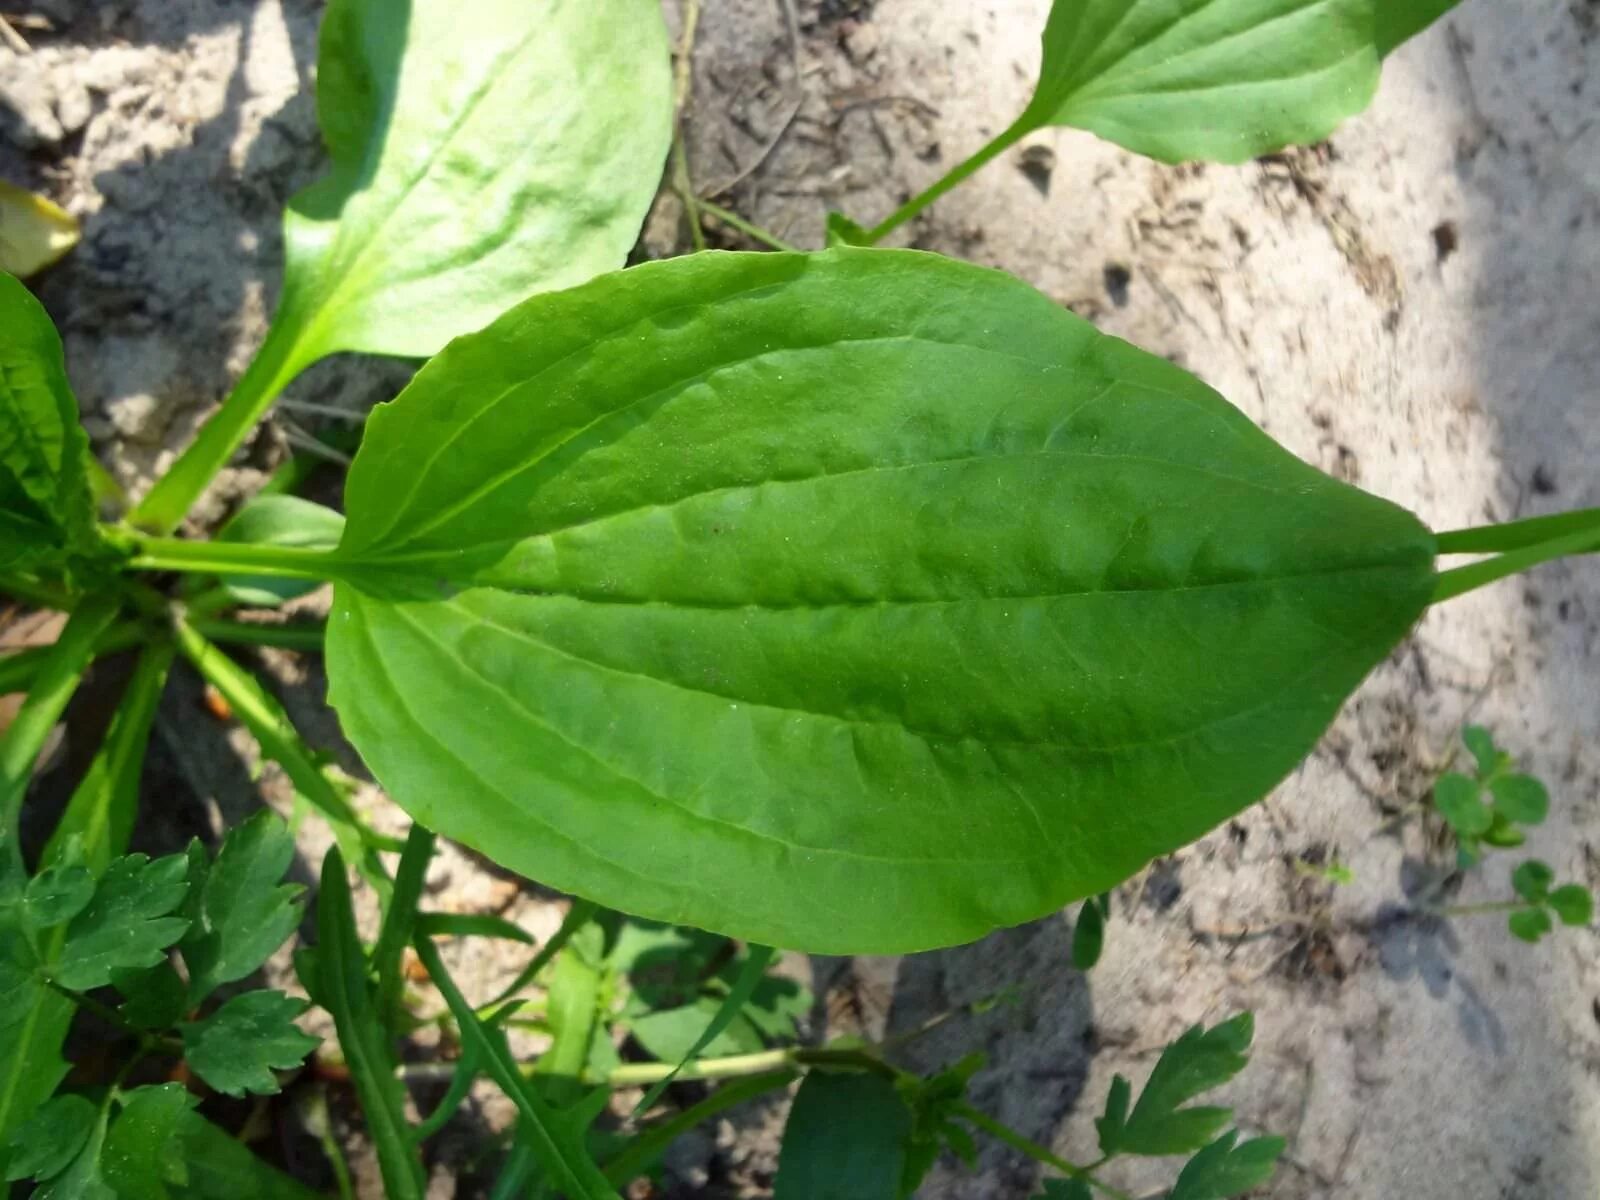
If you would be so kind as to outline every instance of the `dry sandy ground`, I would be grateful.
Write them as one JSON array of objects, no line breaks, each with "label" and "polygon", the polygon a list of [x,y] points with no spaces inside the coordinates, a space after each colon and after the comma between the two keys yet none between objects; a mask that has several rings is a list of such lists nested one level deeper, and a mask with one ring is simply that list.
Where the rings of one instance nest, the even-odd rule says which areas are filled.
[{"label": "dry sandy ground", "polygon": [[[1229,1094],[1245,1124],[1292,1138],[1271,1197],[1580,1199],[1600,1189],[1600,972],[1593,930],[1524,947],[1494,918],[1436,926],[1373,919],[1404,900],[1405,863],[1449,857],[1415,822],[1386,834],[1391,816],[1422,795],[1468,716],[1488,724],[1552,785],[1553,815],[1531,844],[1565,876],[1598,886],[1600,563],[1552,566],[1436,611],[1354,699],[1315,755],[1264,804],[1118,891],[1105,960],[1087,979],[1068,968],[1069,916],[998,935],[977,946],[895,962],[811,963],[834,1026],[901,1029],[1014,983],[1021,1002],[946,1024],[914,1051],[929,1066],[978,1047],[991,1055],[976,1098],[1011,1124],[1073,1157],[1093,1158],[1092,1120],[1115,1071],[1139,1076],[1181,1028],[1250,1007],[1258,1014],[1257,1058]],[[1323,146],[1238,168],[1160,168],[1071,130],[1036,135],[905,231],[913,243],[1010,270],[1105,328],[1195,370],[1305,459],[1416,510],[1438,529],[1600,502],[1600,10],[1593,0],[1467,0],[1457,14],[1392,59],[1378,103]],[[275,211],[319,164],[309,85],[318,5],[309,0],[11,0],[57,23],[27,58],[0,57],[0,95],[10,107],[0,175],[47,190],[85,219],[86,243],[40,289],[66,334],[70,365],[102,458],[135,486],[172,455],[257,341],[279,277]],[[690,128],[694,176],[716,199],[801,244],[817,245],[826,208],[875,219],[1009,123],[1028,93],[1047,0],[705,0]],[[680,1192],[727,1192],[768,1179],[777,1111],[766,1108],[686,1145],[676,1159]],[[196,790],[223,815],[249,802],[254,788],[235,762],[168,736],[152,764],[151,803],[179,809]],[[1036,1176],[1027,1160],[990,1148],[975,1175],[941,1163],[926,1196],[1024,1198]],[[393,393],[403,369],[341,360],[301,381],[296,397],[355,408]],[[440,903],[503,904],[508,885],[454,853],[437,876]],[[331,744],[316,671],[278,659],[289,702]],[[215,497],[218,513],[281,452],[282,425],[262,437]],[[672,200],[664,200],[648,228],[646,252],[669,253],[681,240]],[[1462,883],[1463,901],[1504,896],[1509,865],[1494,862]],[[1347,863],[1357,882],[1336,888],[1295,869],[1306,857]],[[523,895],[507,910],[542,932],[553,917],[548,901]],[[194,685],[175,686],[165,727],[193,724]],[[1159,1170],[1120,1177],[1135,1192],[1169,1178]]]}]

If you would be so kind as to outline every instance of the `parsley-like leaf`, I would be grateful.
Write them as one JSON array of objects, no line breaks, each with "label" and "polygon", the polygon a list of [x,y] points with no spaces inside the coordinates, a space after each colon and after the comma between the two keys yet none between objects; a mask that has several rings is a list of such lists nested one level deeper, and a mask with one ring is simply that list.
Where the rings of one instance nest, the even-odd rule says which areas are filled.
[{"label": "parsley-like leaf", "polygon": [[1237,1144],[1238,1130],[1231,1130],[1196,1153],[1180,1174],[1168,1200],[1227,1200],[1261,1185],[1271,1178],[1277,1160],[1283,1152],[1286,1142],[1282,1137],[1260,1137]]},{"label": "parsley-like leaf", "polygon": [[78,1157],[94,1130],[99,1118],[99,1111],[93,1103],[80,1095],[58,1095],[47,1102],[30,1118],[15,1129],[8,1142],[12,1151],[5,1175],[8,1182],[30,1178],[41,1181],[49,1180],[62,1173]]},{"label": "parsley-like leaf", "polygon": [[1189,1100],[1228,1081],[1248,1063],[1247,1051],[1253,1035],[1253,1017],[1245,1012],[1207,1031],[1195,1025],[1164,1050],[1130,1115],[1127,1110],[1132,1087],[1119,1075],[1113,1081],[1104,1116],[1096,1121],[1102,1152],[1108,1156],[1125,1153],[1153,1156],[1190,1153],[1201,1149],[1224,1129],[1233,1116],[1230,1109],[1215,1107],[1181,1107]]},{"label": "parsley-like leaf", "polygon": [[79,914],[89,903],[95,890],[95,881],[90,871],[80,863],[63,863],[44,870],[30,880],[25,888],[21,904],[21,915],[24,925],[37,933],[68,921]]},{"label": "parsley-like leaf", "polygon": [[150,967],[161,960],[163,952],[183,935],[188,921],[169,915],[181,905],[187,889],[185,855],[179,854],[152,861],[142,854],[132,854],[111,862],[88,904],[68,925],[66,943],[53,970],[57,983],[71,990],[84,991],[110,983],[114,971]]},{"label": "parsley-like leaf", "polygon": [[183,1156],[172,1151],[182,1115],[198,1102],[180,1084],[141,1087],[123,1095],[123,1110],[112,1125],[101,1154],[101,1172],[121,1200],[170,1200],[169,1184],[183,1184],[188,1181]]},{"label": "parsley-like leaf", "polygon": [[180,948],[190,973],[190,1004],[197,1003],[221,984],[241,979],[253,972],[290,937],[300,919],[300,886],[281,882],[294,854],[294,840],[278,816],[264,810],[227,835],[191,909],[194,920]]},{"label": "parsley-like leaf", "polygon": [[205,1020],[180,1025],[187,1062],[215,1090],[238,1097],[249,1091],[261,1094],[276,1094],[280,1089],[272,1070],[297,1067],[320,1041],[295,1025],[293,1020],[308,1008],[306,1002],[277,991],[259,990],[233,997]]}]

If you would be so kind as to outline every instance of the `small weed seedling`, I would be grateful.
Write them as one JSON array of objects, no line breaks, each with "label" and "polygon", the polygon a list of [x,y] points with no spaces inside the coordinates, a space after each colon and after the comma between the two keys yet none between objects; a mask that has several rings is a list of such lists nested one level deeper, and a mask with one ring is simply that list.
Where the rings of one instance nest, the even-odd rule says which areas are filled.
[{"label": "small weed seedling", "polygon": [[[1072,958],[1085,968],[1099,957],[1111,887],[1257,801],[1310,751],[1340,705],[1432,605],[1559,557],[1600,551],[1600,510],[1449,532],[1300,463],[1193,375],[1083,323],[1017,279],[931,254],[873,246],[1033,129],[1072,124],[1164,161],[1233,161],[1324,137],[1372,97],[1385,55],[1452,7],[1452,0],[1214,0],[1202,5],[1056,0],[1033,100],[1001,136],[871,229],[834,213],[826,252],[801,253],[694,195],[680,141],[671,172],[700,241],[699,213],[719,214],[780,253],[701,253],[621,270],[658,186],[690,68],[691,2],[676,80],[657,0],[480,1],[470,22],[445,0],[329,0],[320,38],[317,99],[329,171],[288,204],[281,300],[263,347],[193,443],[130,511],[106,514],[55,327],[20,281],[0,275],[0,593],[69,615],[55,644],[0,659],[0,689],[28,694],[0,744],[0,1173],[51,1198],[310,1195],[220,1129],[214,1096],[271,1095],[311,1050],[299,999],[241,985],[297,926],[288,833],[267,815],[229,832],[217,854],[129,855],[146,739],[175,659],[196,671],[333,831],[298,981],[329,1017],[391,1199],[426,1194],[425,1149],[483,1076],[517,1111],[493,1194],[606,1198],[655,1168],[674,1138],[738,1102],[798,1083],[774,1189],[779,1199],[908,1197],[943,1149],[970,1161],[981,1133],[1049,1167],[1046,1197],[1125,1196],[1105,1175],[1125,1156],[1182,1156],[1168,1200],[1221,1200],[1266,1180],[1282,1140],[1240,1137],[1228,1110],[1189,1103],[1244,1067],[1250,1017],[1188,1032],[1166,1049],[1139,1095],[1119,1077],[1098,1122],[1101,1157],[1075,1165],[999,1123],[965,1099],[974,1059],[923,1080],[894,1066],[890,1046],[798,1043],[805,994],[768,971],[776,950],[883,955],[952,945],[1083,902]],[[213,537],[185,522],[198,498],[304,367],[341,351],[432,357],[365,426],[339,514],[294,497],[295,465]],[[502,995],[465,997],[439,950],[440,939],[528,938],[505,921],[420,908],[436,831],[580,900]],[[374,833],[273,696],[223,645],[322,651],[343,731],[414,824],[404,844]],[[46,739],[93,661],[116,652],[136,660],[114,720],[48,843],[25,848],[20,817]],[[1473,732],[1477,774],[1445,776],[1435,796],[1469,863],[1545,816],[1545,791]],[[1520,938],[1590,920],[1589,895],[1527,861],[1505,910]],[[396,1048],[423,1020],[441,1026],[457,1058],[403,1066]],[[332,582],[328,620],[284,622],[255,611]],[[382,905],[376,944],[357,936],[351,870]],[[402,1083],[444,1081],[443,1099],[415,1122]],[[100,1040],[70,1079],[62,1055],[74,1023]],[[550,1037],[537,1062],[514,1058],[508,1029]],[[685,1107],[660,1106],[687,1079],[719,1083]],[[407,989],[408,946],[433,991]],[[629,1117],[612,1092],[644,1088]]]}]

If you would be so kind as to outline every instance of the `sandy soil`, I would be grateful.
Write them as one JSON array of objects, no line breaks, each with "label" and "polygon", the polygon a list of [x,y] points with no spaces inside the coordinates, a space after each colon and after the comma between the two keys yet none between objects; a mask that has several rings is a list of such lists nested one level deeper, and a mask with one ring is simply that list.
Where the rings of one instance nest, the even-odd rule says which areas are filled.
[{"label": "sandy soil", "polygon": [[[922,1066],[985,1049],[977,1102],[1070,1157],[1093,1158],[1093,1121],[1114,1072],[1139,1076],[1184,1025],[1255,1009],[1258,1055],[1230,1093],[1244,1124],[1292,1138],[1271,1197],[1592,1197],[1600,1187],[1600,975],[1593,930],[1524,947],[1494,918],[1442,927],[1378,919],[1425,862],[1449,857],[1415,822],[1386,833],[1394,815],[1421,795],[1471,715],[1552,784],[1553,816],[1530,845],[1563,875],[1600,887],[1600,715],[1596,684],[1600,564],[1556,565],[1437,610],[1357,695],[1313,757],[1264,804],[1118,890],[1105,960],[1087,979],[1069,970],[1070,913],[948,952],[901,960],[808,963],[832,1027],[900,1030],[1014,984],[1020,1001],[949,1022],[914,1048]],[[1592,0],[1467,0],[1457,14],[1392,59],[1378,103],[1324,145],[1237,168],[1160,168],[1071,130],[1038,134],[903,231],[912,243],[1011,270],[1085,317],[1199,373],[1305,459],[1416,510],[1438,528],[1600,503],[1600,118],[1600,10]],[[279,278],[278,206],[319,168],[310,86],[318,5],[314,0],[13,0],[54,29],[25,28],[33,54],[0,53],[0,176],[44,190],[84,219],[85,245],[42,282],[100,456],[134,488],[168,461],[258,342]],[[876,219],[1010,122],[1030,88],[1046,0],[705,0],[689,129],[694,179],[717,200],[796,242],[816,246],[828,207]],[[247,739],[197,720],[198,685],[183,677],[172,688],[150,772],[148,808],[180,826],[224,824],[255,801]],[[767,1106],[686,1143],[673,1160],[680,1193],[731,1194],[769,1184],[780,1108]],[[557,917],[552,903],[453,850],[434,876],[438,904],[502,909],[542,935]],[[406,368],[353,358],[322,365],[291,396],[357,409],[396,390]],[[1027,1160],[991,1147],[975,1174],[941,1163],[924,1196],[1025,1198],[1037,1175]],[[339,745],[314,664],[271,656],[283,696],[321,744]],[[292,412],[265,430],[213,494],[215,518],[281,456]],[[646,232],[644,254],[683,248],[675,199],[664,196]],[[1506,861],[1464,881],[1463,901],[1506,894]],[[1347,863],[1357,882],[1336,888],[1295,868],[1307,858]],[[479,958],[464,983],[486,986],[505,964]],[[1136,1192],[1166,1181],[1160,1169],[1119,1178]],[[441,1197],[457,1190],[447,1167],[433,1181]]]}]

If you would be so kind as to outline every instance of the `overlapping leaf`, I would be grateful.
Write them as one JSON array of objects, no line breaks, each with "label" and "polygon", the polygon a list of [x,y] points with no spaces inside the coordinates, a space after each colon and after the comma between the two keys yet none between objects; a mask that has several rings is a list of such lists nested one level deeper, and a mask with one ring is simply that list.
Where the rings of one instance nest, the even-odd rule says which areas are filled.
[{"label": "overlapping leaf", "polygon": [[1319,474],[1281,450],[1213,392],[1172,365],[1101,334],[1013,279],[926,255],[840,248],[818,255],[699,255],[631,270],[528,303],[434,359],[397,403],[377,410],[349,480],[343,562],[327,644],[332,691],[347,731],[390,792],[421,821],[540,881],[651,917],[820,952],[892,952],[960,942],[1099,892],[1256,800],[1309,750],[1346,695],[1412,624],[1431,594],[1433,537],[1407,513]]},{"label": "overlapping leaf", "polygon": [[280,1089],[273,1071],[296,1068],[320,1041],[300,1029],[293,1020],[307,1009],[306,1002],[274,990],[257,990],[234,996],[204,1020],[184,1024],[181,1028],[187,1062],[213,1089],[239,1097],[247,1091],[262,1094],[276,1094]]},{"label": "overlapping leaf", "polygon": [[152,861],[145,854],[132,854],[112,862],[101,879],[89,904],[71,920],[60,955],[51,970],[59,985],[77,992],[111,983],[115,971],[152,967],[188,928],[188,920],[172,915],[186,897],[188,864],[185,855],[176,854]]}]

